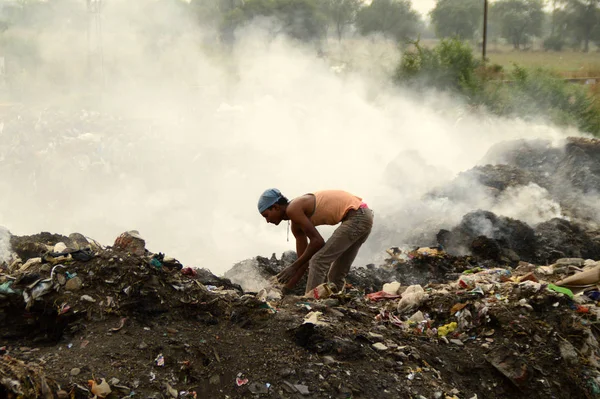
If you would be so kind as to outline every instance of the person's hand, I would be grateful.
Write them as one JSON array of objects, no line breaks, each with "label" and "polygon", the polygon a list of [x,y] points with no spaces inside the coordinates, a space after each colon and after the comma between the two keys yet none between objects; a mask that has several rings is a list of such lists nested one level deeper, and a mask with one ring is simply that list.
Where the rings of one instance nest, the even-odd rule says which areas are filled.
[{"label": "person's hand", "polygon": [[295,276],[297,272],[297,268],[293,265],[290,265],[282,271],[277,275],[277,280],[281,283],[286,284]]}]

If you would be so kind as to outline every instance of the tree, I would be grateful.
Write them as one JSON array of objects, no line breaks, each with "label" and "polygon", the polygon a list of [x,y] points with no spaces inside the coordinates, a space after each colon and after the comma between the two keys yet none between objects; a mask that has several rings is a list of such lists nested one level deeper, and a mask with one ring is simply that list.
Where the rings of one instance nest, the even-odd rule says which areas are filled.
[{"label": "tree", "polygon": [[472,39],[482,24],[483,6],[482,0],[437,0],[436,6],[430,13],[431,20],[435,28],[437,37],[457,37],[463,39]]},{"label": "tree", "polygon": [[320,9],[317,5],[317,0],[246,0],[239,6],[227,13],[224,19],[223,29],[225,34],[229,36],[239,27],[248,23],[256,18],[263,17],[273,18],[276,23],[277,29],[272,33],[284,33],[291,37],[301,40],[307,41],[319,38],[324,35],[326,26],[326,20]]},{"label": "tree", "polygon": [[440,90],[448,90],[461,92],[473,100],[482,89],[483,80],[477,75],[477,71],[481,64],[480,60],[476,59],[471,46],[455,38],[451,39],[442,39],[435,48],[426,48],[421,46],[417,40],[414,50],[407,51],[403,54],[402,59],[396,70],[394,78],[396,83],[409,85],[419,89],[423,87],[433,87]]},{"label": "tree", "polygon": [[370,5],[364,7],[359,10],[356,23],[361,33],[366,34],[375,32],[379,32],[383,34],[387,37],[391,37],[399,41],[407,41],[415,36],[419,28],[420,20],[419,14],[413,9],[409,0],[373,0]]},{"label": "tree", "polygon": [[571,31],[569,27],[569,21],[570,17],[566,11],[561,5],[562,0],[551,0],[551,4],[552,8],[547,17],[549,30],[543,44],[545,50],[550,50],[561,51],[567,40],[571,36]]},{"label": "tree", "polygon": [[323,0],[323,5],[325,13],[335,30],[338,41],[341,41],[343,35],[348,26],[350,26],[355,23],[357,14],[362,4],[362,0]]},{"label": "tree", "polygon": [[560,0],[564,6],[564,10],[566,14],[565,20],[569,30],[573,33],[576,43],[583,43],[583,52],[589,52],[589,43],[596,37],[600,36],[600,0]]},{"label": "tree", "polygon": [[499,0],[491,7],[491,17],[494,18],[504,38],[510,41],[515,49],[519,49],[527,43],[532,36],[540,36],[544,19],[544,4],[543,0]]}]

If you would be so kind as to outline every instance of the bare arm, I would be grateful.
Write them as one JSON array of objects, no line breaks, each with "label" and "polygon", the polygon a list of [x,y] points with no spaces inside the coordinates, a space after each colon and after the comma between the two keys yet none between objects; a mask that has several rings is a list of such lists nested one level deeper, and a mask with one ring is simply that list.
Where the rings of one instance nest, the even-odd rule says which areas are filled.
[{"label": "bare arm", "polygon": [[306,249],[308,245],[308,240],[306,235],[302,229],[300,228],[294,223],[291,228],[293,234],[296,240],[296,252],[298,257],[302,256]]},{"label": "bare arm", "polygon": [[[279,281],[283,283],[289,288],[293,287],[306,271],[308,268],[308,263],[312,256],[322,248],[326,243],[314,225],[306,215],[301,206],[294,207],[290,205],[287,211],[288,216],[297,229],[301,230],[303,234],[297,235],[297,249],[302,249],[302,252],[298,251],[298,259],[291,265],[283,271],[277,276]],[[306,239],[310,242],[306,245]],[[305,245],[307,246],[303,249],[301,247]]]}]

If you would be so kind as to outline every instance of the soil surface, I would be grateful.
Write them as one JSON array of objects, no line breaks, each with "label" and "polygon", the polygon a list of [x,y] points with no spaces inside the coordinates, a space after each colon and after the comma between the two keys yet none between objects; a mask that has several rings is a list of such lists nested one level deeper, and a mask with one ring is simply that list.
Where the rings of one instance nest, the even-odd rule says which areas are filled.
[{"label": "soil surface", "polygon": [[[321,398],[513,398],[591,398],[600,395],[596,301],[585,295],[570,296],[550,290],[547,284],[571,274],[580,265],[557,264],[550,275],[546,269],[522,262],[518,268],[504,267],[501,272],[490,272],[490,268],[466,269],[476,263],[472,258],[451,257],[441,251],[421,253],[408,263],[390,260],[389,264],[362,270],[343,293],[321,300],[311,300],[292,294],[266,301],[205,270],[195,274],[158,254],[133,255],[128,249],[90,246],[95,256],[90,260],[75,260],[74,247],[59,255],[51,251],[41,254],[41,262],[23,269],[26,259],[9,266],[0,277],[0,284],[10,282],[11,293],[4,291],[0,303],[0,334],[2,345],[0,397],[43,397],[91,398],[89,380],[108,383],[112,392],[108,398],[138,397],[143,398],[195,397],[202,398],[306,397]],[[444,265],[445,283],[423,285],[424,296],[400,310],[397,305],[409,297],[406,284],[400,288],[401,298],[372,301],[365,295],[373,291],[370,276],[414,266],[411,261],[423,265]],[[72,238],[46,234],[12,239],[17,252],[24,256],[26,248],[52,248],[59,240],[75,247]],[[34,293],[55,270],[45,293],[27,304],[23,292]],[[443,329],[455,322],[455,329],[444,335]]]}]

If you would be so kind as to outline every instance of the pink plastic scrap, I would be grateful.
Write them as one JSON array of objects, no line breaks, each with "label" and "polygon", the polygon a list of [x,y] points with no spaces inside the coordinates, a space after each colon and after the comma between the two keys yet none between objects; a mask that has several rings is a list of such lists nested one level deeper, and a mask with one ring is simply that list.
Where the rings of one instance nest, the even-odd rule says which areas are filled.
[{"label": "pink plastic scrap", "polygon": [[246,378],[244,378],[236,377],[236,384],[238,387],[241,386],[245,385],[250,381]]},{"label": "pink plastic scrap", "polygon": [[371,293],[366,295],[368,299],[375,302],[387,299],[394,299],[402,297],[400,296],[402,295],[395,294],[391,294],[384,291],[378,291],[380,292]]}]

